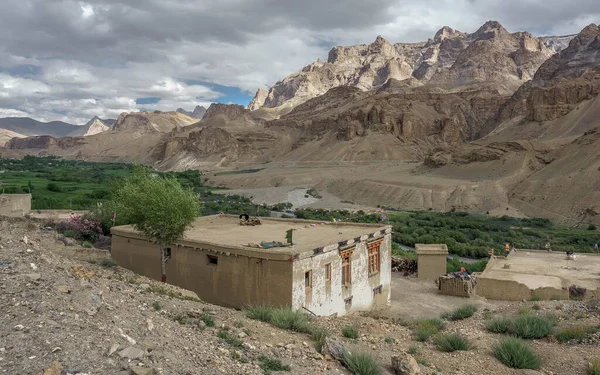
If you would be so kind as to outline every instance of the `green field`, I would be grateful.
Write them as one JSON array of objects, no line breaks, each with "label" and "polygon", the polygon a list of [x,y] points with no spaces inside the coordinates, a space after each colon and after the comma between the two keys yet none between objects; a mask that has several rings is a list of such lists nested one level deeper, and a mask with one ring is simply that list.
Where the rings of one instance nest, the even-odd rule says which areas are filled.
[{"label": "green field", "polygon": [[[393,226],[393,242],[412,247],[417,243],[446,243],[452,254],[478,258],[486,257],[490,249],[494,249],[496,254],[502,254],[506,242],[519,248],[544,249],[546,243],[550,243],[554,251],[573,250],[579,252],[591,252],[595,243],[600,243],[600,233],[592,225],[588,228],[568,228],[540,218],[522,219],[469,214],[460,212],[439,213],[435,212],[407,212],[389,211],[386,222]],[[98,202],[108,202],[113,185],[132,173],[133,165],[117,163],[97,163],[63,160],[53,157],[40,157],[26,156],[23,160],[0,159],[0,192],[11,193],[32,193],[32,209],[65,209],[84,210],[96,208]],[[183,186],[194,189],[203,203],[199,215],[207,215],[219,213],[237,214],[244,213],[268,216],[270,210],[283,211],[291,206],[285,203],[270,208],[253,205],[249,199],[239,196],[223,196],[218,189],[203,186],[200,174],[197,170],[173,173],[154,172],[160,175],[168,174],[176,177]],[[356,213],[324,210],[299,210],[294,213],[299,218],[322,221],[330,221],[335,218],[346,221],[372,223],[381,222],[381,214],[370,214],[360,211]]]}]

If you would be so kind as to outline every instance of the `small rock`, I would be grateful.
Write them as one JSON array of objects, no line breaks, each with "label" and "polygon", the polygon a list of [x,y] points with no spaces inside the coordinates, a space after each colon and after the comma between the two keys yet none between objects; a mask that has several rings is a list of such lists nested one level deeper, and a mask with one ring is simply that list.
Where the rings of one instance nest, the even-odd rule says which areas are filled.
[{"label": "small rock", "polygon": [[59,351],[62,351],[62,348],[60,347],[54,347],[56,348],[52,349],[51,353],[55,353]]},{"label": "small rock", "polygon": [[94,293],[90,293],[91,307],[91,308],[88,312],[89,315],[94,316],[99,310],[102,305],[102,294],[100,293],[99,295]]},{"label": "small rock", "polygon": [[143,284],[139,284],[140,289],[146,290],[150,288],[150,285],[146,283],[141,283]]},{"label": "small rock", "polygon": [[120,345],[117,343],[114,344],[110,346],[112,347],[110,347],[107,355],[110,356],[118,350]]},{"label": "small rock", "polygon": [[26,252],[28,253],[32,253],[35,251],[32,249],[27,249]]},{"label": "small rock", "polygon": [[38,269],[37,265],[33,264],[35,263],[30,263],[30,268],[31,266],[32,270],[36,271]]},{"label": "small rock", "polygon": [[152,332],[154,328],[154,326],[153,322],[149,319],[147,319],[146,324],[147,322],[147,327],[148,331]]},{"label": "small rock", "polygon": [[62,373],[63,368],[61,364],[55,360],[48,369],[44,371],[43,375],[61,375]]},{"label": "small rock", "polygon": [[14,329],[18,331],[20,331],[24,329],[25,327],[23,325],[19,324],[15,326],[14,325]]},{"label": "small rock", "polygon": [[238,338],[242,339],[247,337],[247,334],[245,332],[241,332],[238,334]]},{"label": "small rock", "polygon": [[256,348],[256,347],[249,343],[245,342],[244,341],[243,346],[250,350],[255,350]]},{"label": "small rock", "polygon": [[420,373],[420,368],[417,362],[410,354],[406,353],[402,353],[391,357],[392,367],[394,370],[396,375],[415,375]]},{"label": "small rock", "polygon": [[285,345],[285,349],[291,350],[295,348],[295,345],[290,343],[290,344]]},{"label": "small rock", "polygon": [[70,293],[70,289],[66,286],[62,285],[61,284],[58,288],[59,291],[63,293]]},{"label": "small rock", "polygon": [[118,355],[122,358],[127,358],[132,360],[140,358],[144,356],[144,351],[138,348],[131,346],[129,346],[118,353]]},{"label": "small rock", "polygon": [[41,278],[41,274],[37,273],[31,273],[26,275],[30,280],[35,281],[39,280]]},{"label": "small rock", "polygon": [[121,336],[127,340],[130,344],[131,345],[136,345],[136,340],[131,337],[123,332],[123,330],[119,328],[118,330]]},{"label": "small rock", "polygon": [[28,239],[26,235],[25,235],[22,240],[27,246],[28,243]]},{"label": "small rock", "polygon": [[130,375],[158,375],[158,373],[155,369],[143,367],[135,367],[130,369]]}]

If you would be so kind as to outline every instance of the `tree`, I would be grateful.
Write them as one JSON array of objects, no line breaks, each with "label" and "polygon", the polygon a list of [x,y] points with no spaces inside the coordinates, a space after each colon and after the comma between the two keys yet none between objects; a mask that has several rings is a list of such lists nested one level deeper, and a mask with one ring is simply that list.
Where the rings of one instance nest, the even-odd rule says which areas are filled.
[{"label": "tree", "polygon": [[198,195],[191,190],[184,189],[174,177],[163,177],[153,174],[143,166],[136,165],[132,176],[126,179],[120,184],[116,186],[113,192],[111,205],[118,214],[133,224],[134,228],[142,233],[159,245],[161,262],[161,281],[166,282],[166,251],[168,247],[183,237],[185,230],[189,228],[194,220],[198,216],[200,208]]}]

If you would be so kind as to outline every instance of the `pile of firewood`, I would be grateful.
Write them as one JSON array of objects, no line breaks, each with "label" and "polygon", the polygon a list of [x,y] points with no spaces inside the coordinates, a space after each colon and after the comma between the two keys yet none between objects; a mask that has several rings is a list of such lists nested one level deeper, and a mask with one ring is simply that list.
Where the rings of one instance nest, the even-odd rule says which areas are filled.
[{"label": "pile of firewood", "polygon": [[398,257],[393,256],[391,262],[392,268],[392,272],[402,272],[406,276],[417,272],[417,264],[416,260]]}]

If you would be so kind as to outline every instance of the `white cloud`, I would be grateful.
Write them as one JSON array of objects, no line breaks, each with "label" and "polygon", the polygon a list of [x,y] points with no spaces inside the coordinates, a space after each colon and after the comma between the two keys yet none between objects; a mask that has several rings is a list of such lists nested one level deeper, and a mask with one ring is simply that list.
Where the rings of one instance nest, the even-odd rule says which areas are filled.
[{"label": "white cloud", "polygon": [[[429,39],[444,24],[466,32],[472,32],[489,19],[499,20],[509,31],[529,30],[537,34],[576,34],[586,25],[600,18],[600,6],[597,0],[530,0],[518,2],[503,2],[488,0],[280,0],[1,0],[0,5],[0,116],[26,114],[38,119],[86,123],[92,116],[117,117],[120,112],[149,107],[161,110],[173,110],[179,107],[190,110],[196,105],[207,105],[214,101],[231,101],[231,97],[222,97],[217,89],[189,82],[209,82],[253,92],[259,87],[266,87],[319,58],[326,58],[330,45],[371,43],[379,33],[392,42],[411,42]],[[155,105],[136,105],[136,98],[161,97]]]}]

